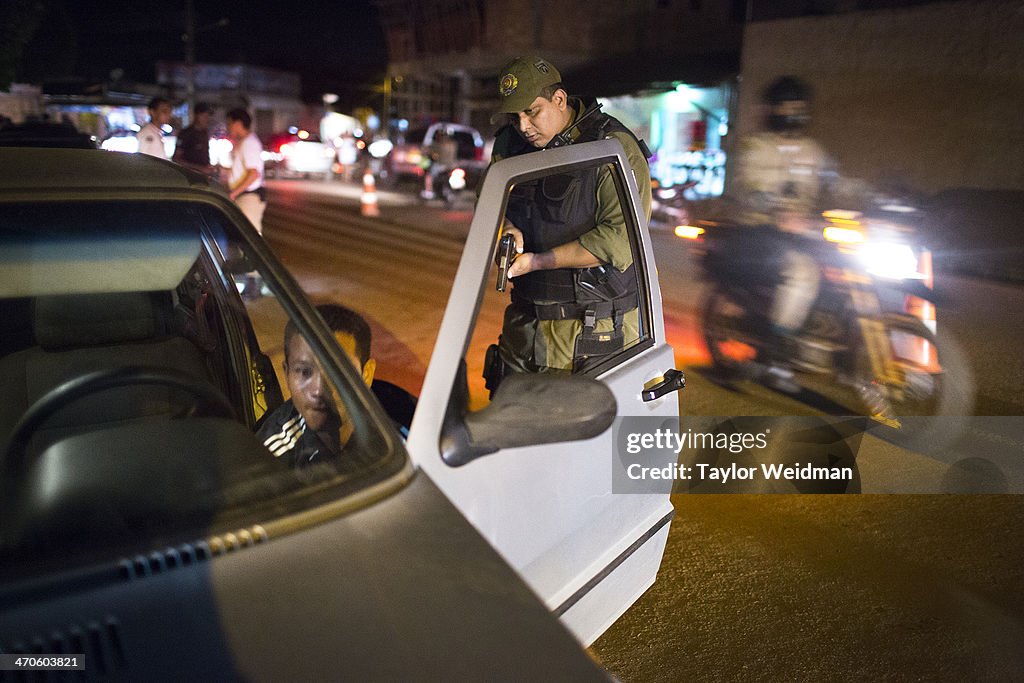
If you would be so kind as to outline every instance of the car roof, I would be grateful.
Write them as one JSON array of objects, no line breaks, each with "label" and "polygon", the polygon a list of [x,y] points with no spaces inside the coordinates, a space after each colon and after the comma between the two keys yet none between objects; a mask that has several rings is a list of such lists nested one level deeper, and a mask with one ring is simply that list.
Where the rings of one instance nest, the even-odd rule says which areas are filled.
[{"label": "car roof", "polygon": [[216,192],[206,177],[171,162],[143,154],[132,154],[100,150],[0,147],[0,167],[5,171],[0,176],[0,192],[98,190],[111,191],[149,189],[184,190],[204,188]]}]

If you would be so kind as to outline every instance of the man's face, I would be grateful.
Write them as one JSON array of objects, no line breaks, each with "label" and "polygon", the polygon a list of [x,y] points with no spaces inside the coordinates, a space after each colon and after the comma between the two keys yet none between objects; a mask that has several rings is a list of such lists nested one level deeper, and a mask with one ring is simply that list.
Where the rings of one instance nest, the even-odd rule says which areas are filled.
[{"label": "man's face", "polygon": [[[285,363],[286,378],[292,401],[309,428],[320,431],[341,426],[346,411],[335,396],[329,380],[323,372],[306,340],[299,334],[295,334],[290,341]],[[372,383],[375,364],[371,358],[363,367],[356,353],[355,339],[349,333],[335,331],[334,336],[368,386]]]},{"label": "man's face", "polygon": [[328,379],[323,372],[312,350],[304,338],[299,334],[294,334],[289,342],[284,368],[286,373],[286,379],[293,403],[308,427],[316,431],[322,431],[332,427],[339,427],[341,423],[338,403]]},{"label": "man's face", "polygon": [[770,119],[773,123],[773,127],[778,131],[790,135],[800,135],[810,121],[810,104],[804,100],[786,100],[773,105],[770,109]]},{"label": "man's face", "polygon": [[240,120],[235,120],[229,119],[228,124],[228,130],[229,136],[237,140],[244,139],[248,134],[248,132]]},{"label": "man's face", "polygon": [[203,112],[197,113],[195,117],[195,126],[199,129],[204,130],[208,128],[211,115],[210,112],[204,111]]},{"label": "man's face", "polygon": [[171,116],[171,109],[170,104],[165,102],[158,105],[157,109],[149,109],[150,116],[152,121],[158,128],[169,123]]},{"label": "man's face", "polygon": [[554,94],[551,100],[538,96],[527,109],[517,114],[518,119],[515,123],[519,131],[530,144],[537,148],[543,148],[559,133],[568,125],[570,117],[565,90],[558,89]]}]

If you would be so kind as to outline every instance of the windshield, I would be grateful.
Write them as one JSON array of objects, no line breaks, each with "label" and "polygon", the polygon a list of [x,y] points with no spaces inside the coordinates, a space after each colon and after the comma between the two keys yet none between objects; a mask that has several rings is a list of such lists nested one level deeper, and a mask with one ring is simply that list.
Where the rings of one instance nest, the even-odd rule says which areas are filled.
[{"label": "windshield", "polygon": [[0,411],[0,508],[0,573],[20,575],[43,568],[103,562],[227,533],[265,533],[325,502],[344,498],[395,473],[404,463],[394,427],[374,403],[365,376],[360,333],[336,306],[318,312],[328,320],[330,335],[313,331],[324,322],[301,316],[223,212],[201,203],[162,201],[0,204],[0,381],[5,389]]}]

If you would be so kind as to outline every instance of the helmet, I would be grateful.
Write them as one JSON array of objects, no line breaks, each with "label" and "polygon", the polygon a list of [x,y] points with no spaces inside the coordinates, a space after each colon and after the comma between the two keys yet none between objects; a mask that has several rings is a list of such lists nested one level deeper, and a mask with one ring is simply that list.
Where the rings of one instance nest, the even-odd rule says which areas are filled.
[{"label": "helmet", "polygon": [[811,88],[802,80],[793,76],[783,76],[771,83],[763,92],[763,99],[767,105],[775,105],[787,101],[811,101]]},{"label": "helmet", "polygon": [[[786,134],[799,133],[809,122],[808,110],[811,98],[811,88],[801,80],[792,76],[783,76],[772,83],[763,91],[763,98],[770,110],[767,117],[767,125],[771,130]],[[788,103],[804,103],[804,106],[791,105],[783,106]]]}]

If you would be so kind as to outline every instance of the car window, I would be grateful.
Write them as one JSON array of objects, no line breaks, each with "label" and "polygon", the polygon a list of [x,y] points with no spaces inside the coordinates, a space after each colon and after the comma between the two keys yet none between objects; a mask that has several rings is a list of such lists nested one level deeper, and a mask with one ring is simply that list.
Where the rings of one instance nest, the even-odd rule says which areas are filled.
[{"label": "car window", "polygon": [[457,156],[461,159],[471,159],[475,158],[476,152],[476,146],[474,137],[471,133],[460,131],[453,131],[450,137],[457,143]]},{"label": "car window", "polygon": [[331,500],[342,500],[392,475],[405,465],[393,427],[375,406],[354,364],[346,370],[338,363],[352,363],[333,337],[313,330],[322,321],[300,315],[255,251],[221,210],[201,203],[163,201],[0,204],[0,313],[3,321],[0,370],[4,396],[0,409],[0,571],[18,573],[40,565],[66,567],[68,563],[100,561],[254,527],[269,529]]},{"label": "car window", "polygon": [[[496,343],[500,357],[530,371],[557,366],[560,371],[597,376],[622,363],[654,343],[646,269],[637,225],[624,178],[611,166],[589,162],[542,173],[508,187],[505,220],[516,226],[535,225],[538,232],[551,230],[540,226],[570,223],[572,234],[583,235],[580,240],[600,255],[603,265],[586,273],[569,270],[546,271],[509,280],[504,293],[496,290],[500,270],[492,263],[466,361],[472,408],[487,405],[489,394],[484,375],[493,371],[487,360],[496,354],[487,347]],[[589,340],[621,334],[620,342],[592,347],[593,353],[580,355],[580,334],[585,328],[585,312],[589,306],[597,312],[613,311],[607,319],[598,319]],[[569,235],[550,237],[535,234],[526,238],[526,252],[543,251],[573,240]],[[577,216],[570,215],[569,208],[582,195],[593,198],[579,203],[590,208]],[[604,188],[599,210],[596,199],[599,188]],[[595,213],[601,216],[602,224],[595,227]],[[564,317],[555,310],[559,301]],[[569,304],[575,298],[581,303]]]}]

